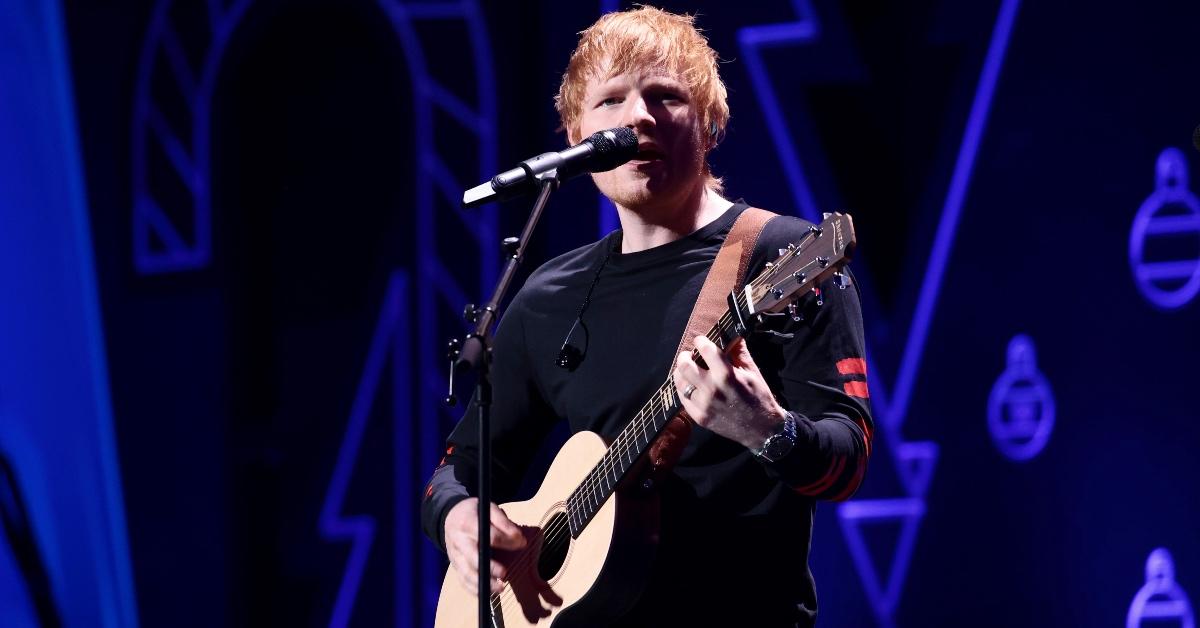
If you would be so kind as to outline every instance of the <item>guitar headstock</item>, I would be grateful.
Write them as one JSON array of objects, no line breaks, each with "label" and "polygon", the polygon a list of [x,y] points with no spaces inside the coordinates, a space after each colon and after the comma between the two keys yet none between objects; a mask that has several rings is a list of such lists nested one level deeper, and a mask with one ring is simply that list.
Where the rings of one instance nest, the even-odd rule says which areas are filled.
[{"label": "guitar headstock", "polygon": [[841,268],[849,262],[856,242],[852,219],[848,214],[829,213],[820,224],[812,227],[799,242],[790,244],[761,274],[743,288],[744,303],[739,303],[747,316],[780,312],[804,293],[809,291],[819,283],[839,272]]}]

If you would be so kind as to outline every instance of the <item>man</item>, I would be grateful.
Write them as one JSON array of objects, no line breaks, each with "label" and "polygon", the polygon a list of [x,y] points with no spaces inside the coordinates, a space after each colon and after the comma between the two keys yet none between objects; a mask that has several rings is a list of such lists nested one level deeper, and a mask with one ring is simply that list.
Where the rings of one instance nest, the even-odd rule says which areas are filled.
[{"label": "man", "polygon": [[[510,500],[538,444],[558,420],[567,419],[572,432],[588,430],[613,438],[669,374],[673,377],[686,412],[696,425],[680,460],[659,488],[662,499],[661,533],[649,585],[621,622],[625,625],[707,625],[724,622],[750,626],[808,626],[815,621],[817,596],[807,562],[815,499],[847,499],[861,482],[870,448],[872,424],[868,408],[861,318],[857,290],[827,284],[801,308],[805,319],[787,329],[793,341],[767,335],[733,343],[725,354],[703,336],[694,340],[705,367],[675,350],[712,261],[745,203],[726,200],[706,161],[729,119],[725,89],[717,73],[717,56],[689,18],[646,7],[605,16],[582,34],[555,102],[571,144],[597,131],[622,126],[633,128],[639,140],[638,157],[613,171],[592,175],[597,187],[616,205],[622,228],[599,241],[561,256],[538,268],[511,303],[495,337],[493,428],[495,495],[500,502]],[[429,482],[422,513],[426,533],[447,552],[453,569],[472,590],[476,583],[477,504],[474,494],[477,425],[473,406],[450,436],[448,454]],[[806,231],[810,223],[782,216],[768,223],[759,237],[747,280]],[[509,567],[505,550],[519,550],[527,543],[520,529],[492,504],[493,545],[499,550],[491,568],[494,592],[501,589]],[[568,343],[582,355],[565,369],[555,359]],[[783,446],[764,452],[768,439]]]}]

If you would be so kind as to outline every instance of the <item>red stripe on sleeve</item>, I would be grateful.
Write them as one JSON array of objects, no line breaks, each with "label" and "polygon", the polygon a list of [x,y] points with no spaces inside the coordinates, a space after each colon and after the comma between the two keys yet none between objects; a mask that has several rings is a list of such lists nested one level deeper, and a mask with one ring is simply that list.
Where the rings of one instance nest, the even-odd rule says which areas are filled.
[{"label": "red stripe on sleeve", "polygon": [[871,444],[873,439],[873,435],[865,420],[859,417],[855,417],[854,422],[861,429],[864,446],[864,453],[866,457],[869,457],[871,453]]},{"label": "red stripe on sleeve", "polygon": [[859,375],[866,375],[866,366],[865,359],[861,358],[849,358],[838,361],[836,365],[839,372],[844,375],[858,374]]},{"label": "red stripe on sleeve", "polygon": [[861,398],[869,398],[869,393],[867,383],[864,381],[855,380],[844,383],[844,390],[848,395]]},{"label": "red stripe on sleeve", "polygon": [[828,489],[833,485],[845,466],[845,458],[841,456],[836,456],[826,473],[823,477],[815,482],[805,486],[793,488],[796,492],[810,496],[815,496]]},{"label": "red stripe on sleeve", "polygon": [[866,467],[865,460],[858,463],[853,477],[844,490],[830,499],[835,502],[847,500],[852,496],[859,486],[863,478]]}]

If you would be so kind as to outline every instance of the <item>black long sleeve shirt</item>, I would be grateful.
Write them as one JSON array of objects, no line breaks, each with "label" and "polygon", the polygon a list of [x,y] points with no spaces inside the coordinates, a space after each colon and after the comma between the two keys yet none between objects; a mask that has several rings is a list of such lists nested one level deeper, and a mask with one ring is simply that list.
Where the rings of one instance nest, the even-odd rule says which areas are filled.
[{"label": "black long sleeve shirt", "polygon": [[[756,334],[747,341],[751,354],[782,405],[798,420],[798,445],[782,462],[766,463],[739,444],[697,426],[669,479],[661,484],[663,520],[652,583],[630,615],[631,625],[707,623],[726,617],[743,625],[811,625],[816,615],[816,592],[807,563],[815,499],[846,500],[861,482],[869,454],[873,426],[869,408],[863,333],[857,286],[826,282],[801,302],[802,321],[780,330],[794,334],[792,341]],[[744,203],[738,203],[716,220],[684,238],[636,253],[620,254],[621,231],[553,259],[538,269],[514,298],[497,331],[494,344],[492,425],[495,501],[510,501],[539,444],[559,420],[567,420],[572,434],[584,429],[614,438],[671,372],[677,345],[710,266]],[[475,492],[477,419],[473,403],[448,439],[448,452],[429,483],[422,506],[423,526],[428,536],[444,550],[444,519],[451,507]],[[799,218],[778,217],[765,226],[753,254],[747,281],[812,226]],[[554,364],[567,334],[585,356],[573,372]],[[579,326],[570,331],[590,286],[593,290]]]}]

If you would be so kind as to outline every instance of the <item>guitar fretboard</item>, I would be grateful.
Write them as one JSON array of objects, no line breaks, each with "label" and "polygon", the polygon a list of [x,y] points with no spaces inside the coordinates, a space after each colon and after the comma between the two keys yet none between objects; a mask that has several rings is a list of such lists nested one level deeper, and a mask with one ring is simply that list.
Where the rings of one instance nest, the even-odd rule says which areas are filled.
[{"label": "guitar fretboard", "polygon": [[[672,378],[669,376],[620,433],[597,464],[567,499],[566,506],[571,536],[576,539],[668,422],[681,412],[682,406]],[[833,272],[847,250],[846,246],[853,243],[853,228],[848,216],[837,214],[823,222],[822,227],[832,224],[836,238],[824,238],[830,245],[837,244],[833,249],[812,251],[813,246],[825,229],[813,226],[798,243],[781,250],[780,256],[746,287],[754,289],[755,294],[775,299],[776,304],[800,291],[809,289],[822,276]],[[736,329],[737,315],[727,309],[705,335],[724,352],[726,344],[746,330]],[[766,312],[762,307],[747,308],[747,292],[740,290],[736,293],[734,305],[738,312]],[[758,295],[755,306],[762,305]],[[693,350],[693,359],[699,355]],[[844,219],[845,227],[838,222]]]},{"label": "guitar fretboard", "polygon": [[[577,537],[622,480],[626,474],[670,420],[683,410],[672,378],[668,377],[612,443],[600,461],[567,500],[567,513],[572,537]],[[724,351],[726,339],[732,337],[733,317],[727,310],[706,335]]]}]

